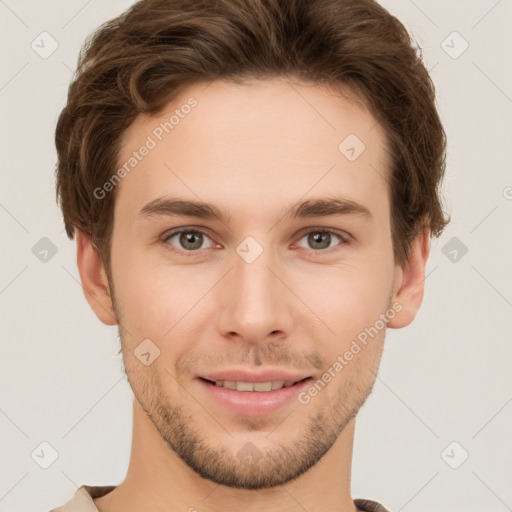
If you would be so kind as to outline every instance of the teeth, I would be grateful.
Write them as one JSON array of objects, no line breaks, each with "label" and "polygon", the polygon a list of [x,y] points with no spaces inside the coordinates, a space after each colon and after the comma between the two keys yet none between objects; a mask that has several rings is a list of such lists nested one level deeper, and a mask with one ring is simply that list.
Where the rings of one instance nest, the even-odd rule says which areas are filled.
[{"label": "teeth", "polygon": [[273,390],[281,389],[283,387],[288,387],[294,384],[294,381],[273,381],[257,383],[246,382],[236,381],[216,381],[215,385],[238,391],[248,391],[267,392]]},{"label": "teeth", "polygon": [[263,392],[271,391],[272,389],[272,382],[266,382],[264,383],[254,383],[253,385],[253,389],[254,391]]},{"label": "teeth", "polygon": [[254,386],[253,383],[237,382],[236,383],[236,387],[237,391],[252,391],[254,390]]}]

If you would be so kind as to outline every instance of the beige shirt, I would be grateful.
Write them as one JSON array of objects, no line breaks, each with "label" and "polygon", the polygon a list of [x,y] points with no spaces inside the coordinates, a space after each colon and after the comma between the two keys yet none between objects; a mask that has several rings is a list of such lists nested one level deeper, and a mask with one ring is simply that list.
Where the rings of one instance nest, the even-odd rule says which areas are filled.
[{"label": "beige shirt", "polygon": [[[82,485],[75,493],[70,501],[58,508],[53,509],[49,512],[98,512],[98,510],[94,503],[93,498],[97,498],[105,495],[112,491],[116,486],[94,486]],[[378,503],[374,501],[363,499],[355,499],[354,503],[359,510],[363,512],[389,512],[388,510]]]}]

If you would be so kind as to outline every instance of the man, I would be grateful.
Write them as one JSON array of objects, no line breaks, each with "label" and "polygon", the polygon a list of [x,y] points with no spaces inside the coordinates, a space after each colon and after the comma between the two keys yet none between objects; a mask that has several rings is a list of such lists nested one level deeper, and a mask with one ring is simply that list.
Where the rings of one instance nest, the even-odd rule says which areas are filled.
[{"label": "man", "polygon": [[77,261],[86,299],[102,323],[118,326],[125,370],[134,394],[132,453],[126,478],[118,486],[82,486],[60,511],[305,511],[386,511],[377,501],[351,498],[350,479],[356,414],[372,390],[380,361],[386,329],[410,325],[421,304],[430,237],[439,235],[446,223],[437,191],[444,172],[445,135],[436,110],[432,83],[402,24],[371,0],[221,0],[213,2],[186,0],[141,0],[120,17],[103,25],[87,44],[55,133],[58,154],[57,189],[68,235],[77,239]]}]

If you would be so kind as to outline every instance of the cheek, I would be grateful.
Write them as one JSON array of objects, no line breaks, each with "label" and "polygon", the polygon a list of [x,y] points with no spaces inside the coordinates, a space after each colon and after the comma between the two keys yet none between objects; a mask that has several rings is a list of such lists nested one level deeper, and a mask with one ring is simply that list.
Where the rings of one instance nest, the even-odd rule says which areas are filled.
[{"label": "cheek", "polygon": [[329,329],[334,338],[342,343],[356,335],[363,329],[372,325],[387,308],[393,281],[393,265],[391,259],[387,262],[375,257],[375,262],[368,258],[362,259],[356,264],[338,264],[328,269],[320,267],[301,274],[302,278],[297,280],[294,288],[305,303]]},{"label": "cheek", "polygon": [[128,279],[122,291],[123,312],[131,325],[132,329],[149,337],[153,336],[157,339],[162,338],[179,320],[184,313],[183,305],[188,303],[186,296],[180,289],[176,282],[170,283],[155,279],[152,274],[144,274]]},{"label": "cheek", "polygon": [[182,304],[183,296],[183,284],[170,277],[169,271],[165,277],[162,267],[149,261],[136,251],[124,251],[121,243],[112,254],[113,272],[116,300],[122,313],[123,325],[137,338],[143,337],[159,339],[179,318],[173,319],[179,313],[177,305]]},{"label": "cheek", "polygon": [[166,352],[166,358],[170,356],[169,350],[174,355],[192,348],[190,335],[206,316],[213,313],[208,298],[204,296],[216,278],[216,274],[201,272],[192,265],[172,267],[170,264],[158,262],[134,251],[127,253],[116,261],[117,266],[114,274],[116,298],[122,312],[122,323],[130,333],[130,343],[133,347],[148,337],[158,345],[162,353]]}]

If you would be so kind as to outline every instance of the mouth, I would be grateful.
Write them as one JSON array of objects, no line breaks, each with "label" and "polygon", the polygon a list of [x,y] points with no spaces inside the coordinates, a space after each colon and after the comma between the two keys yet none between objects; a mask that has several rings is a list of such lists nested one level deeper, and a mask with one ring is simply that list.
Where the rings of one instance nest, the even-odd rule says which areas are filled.
[{"label": "mouth", "polygon": [[284,388],[285,387],[291,387],[303,382],[312,378],[313,377],[307,377],[297,381],[290,380],[288,381],[277,380],[264,382],[254,382],[221,380],[213,381],[200,377],[200,379],[209,384],[228,389],[244,392],[260,392],[266,393]]},{"label": "mouth", "polygon": [[237,416],[262,416],[277,412],[292,404],[297,403],[297,396],[305,387],[309,386],[314,377],[309,376],[295,380],[269,380],[260,382],[237,380],[212,380],[202,377],[196,379],[207,400],[213,402],[215,406],[220,406],[222,410],[227,411]]}]

